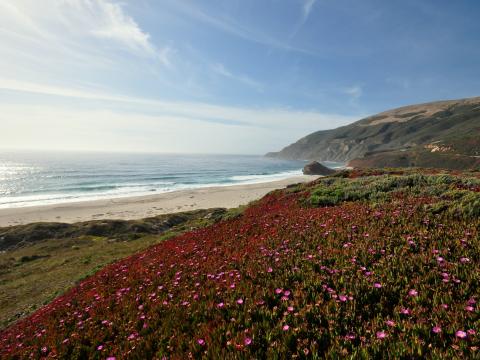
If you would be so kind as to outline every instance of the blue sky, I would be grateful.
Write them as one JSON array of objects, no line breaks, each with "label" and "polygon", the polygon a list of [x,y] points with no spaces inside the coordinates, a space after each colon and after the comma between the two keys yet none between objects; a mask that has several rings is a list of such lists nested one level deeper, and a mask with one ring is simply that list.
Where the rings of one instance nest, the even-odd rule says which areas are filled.
[{"label": "blue sky", "polygon": [[96,0],[0,0],[0,148],[225,153],[262,153],[280,148],[313,131],[345,125],[367,115],[407,104],[480,95],[480,21],[480,5],[479,1],[415,0],[390,1],[378,0],[141,0],[130,1]]}]

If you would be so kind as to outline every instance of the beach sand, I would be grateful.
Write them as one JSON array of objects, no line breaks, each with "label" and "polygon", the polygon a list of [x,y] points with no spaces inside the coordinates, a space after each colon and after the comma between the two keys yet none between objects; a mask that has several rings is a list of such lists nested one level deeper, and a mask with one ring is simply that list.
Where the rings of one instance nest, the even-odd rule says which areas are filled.
[{"label": "beach sand", "polygon": [[6,209],[0,209],[0,227],[39,222],[57,222],[72,223],[81,221],[105,219],[137,219],[155,216],[161,214],[218,207],[231,208],[246,204],[262,197],[270,191],[286,187],[287,185],[315,180],[319,176],[296,176],[282,180],[262,183],[202,188],[189,190],[184,190],[145,196],[76,202],[60,204]]}]

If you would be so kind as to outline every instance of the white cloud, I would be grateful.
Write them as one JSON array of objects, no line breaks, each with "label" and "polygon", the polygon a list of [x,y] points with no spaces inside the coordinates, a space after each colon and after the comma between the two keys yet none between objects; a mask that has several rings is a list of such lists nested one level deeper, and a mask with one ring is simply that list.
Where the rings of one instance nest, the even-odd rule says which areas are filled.
[{"label": "white cloud", "polygon": [[[243,153],[261,153],[279,149],[313,131],[341,126],[358,119],[353,117],[322,113],[315,111],[301,111],[285,108],[252,108],[234,107],[192,102],[172,102],[108,94],[86,89],[72,89],[28,83],[0,80],[0,89],[13,91],[52,95],[52,105],[45,104],[41,106],[27,105],[0,104],[0,121],[2,128],[0,135],[0,144],[4,147],[26,148],[30,147],[49,148],[84,149],[87,137],[90,150],[113,150],[140,151]],[[61,106],[58,97],[75,100],[75,105]],[[62,138],[57,143],[51,139],[55,135]],[[89,128],[92,133],[92,140],[88,135]],[[101,108],[98,108],[98,100],[101,100]]]},{"label": "white cloud", "polygon": [[216,73],[244,84],[253,88],[260,92],[263,91],[263,84],[247,76],[234,74],[226,68],[223,64],[219,63],[216,63],[212,65],[212,70]]},{"label": "white cloud", "polygon": [[[169,47],[158,48],[152,42],[149,34],[142,30],[132,17],[128,15],[120,4],[109,0],[0,0],[0,41],[4,44],[9,44],[12,48],[17,49],[17,55],[37,55],[41,53],[43,57],[54,59],[62,58],[72,62],[78,62],[90,57],[94,63],[102,57],[107,58],[112,58],[110,49],[122,50],[135,56],[155,58],[165,65],[170,64],[169,56],[172,52]],[[3,64],[0,59],[0,73]]]}]

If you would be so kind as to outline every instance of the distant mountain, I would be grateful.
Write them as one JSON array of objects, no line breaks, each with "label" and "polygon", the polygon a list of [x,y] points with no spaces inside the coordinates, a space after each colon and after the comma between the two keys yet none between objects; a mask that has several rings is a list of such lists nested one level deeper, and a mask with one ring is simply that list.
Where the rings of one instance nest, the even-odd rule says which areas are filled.
[{"label": "distant mountain", "polygon": [[480,167],[480,97],[464,99],[434,102],[403,107],[381,113],[358,121],[352,124],[334,129],[315,132],[288,146],[279,152],[268,153],[267,156],[288,159],[349,162],[350,165],[358,167],[416,166],[429,167],[440,167],[458,169]]}]

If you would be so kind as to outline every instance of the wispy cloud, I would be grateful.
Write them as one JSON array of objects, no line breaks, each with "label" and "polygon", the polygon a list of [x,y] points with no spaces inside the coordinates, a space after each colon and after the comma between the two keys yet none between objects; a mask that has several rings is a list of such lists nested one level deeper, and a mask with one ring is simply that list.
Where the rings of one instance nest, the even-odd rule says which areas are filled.
[{"label": "wispy cloud", "polygon": [[303,19],[303,21],[304,23],[309,16],[317,0],[304,0],[302,7]]},{"label": "wispy cloud", "polygon": [[[243,145],[238,136],[240,131],[246,143],[258,141],[255,152],[270,151],[289,143],[313,131],[347,124],[359,118],[315,111],[304,111],[286,108],[252,108],[228,106],[196,102],[177,102],[126,96],[102,92],[97,89],[73,89],[0,79],[0,91],[46,95],[74,100],[74,108],[66,110],[60,105],[58,110],[54,107],[20,107],[7,104],[0,104],[0,123],[12,123],[21,118],[26,125],[11,127],[10,132],[24,128],[41,130],[46,127],[55,119],[55,127],[67,129],[71,127],[71,121],[80,122],[87,118],[92,119],[100,126],[105,127],[104,121],[113,126],[109,130],[114,133],[118,130],[113,119],[122,119],[123,123],[130,121],[129,127],[135,127],[137,132],[143,131],[150,144],[156,143],[150,138],[163,127],[168,128],[176,139],[182,138],[186,128],[190,130],[196,129],[197,133],[205,133],[203,138],[198,135],[193,142],[203,149],[215,150],[216,134],[221,134],[223,147],[217,148],[217,152],[228,152],[235,151],[251,153],[253,149]],[[0,144],[10,144],[14,138],[9,136],[9,132],[2,132],[0,136]],[[169,151],[168,147],[158,147],[156,151]],[[27,141],[17,134],[16,141]],[[75,124],[86,131],[86,125]],[[172,145],[172,149],[178,150],[178,145]],[[194,151],[185,146],[184,151]],[[59,104],[58,100],[53,99],[52,103]],[[144,120],[150,125],[141,125]],[[199,123],[207,124],[203,129]],[[271,131],[282,128],[282,132]],[[153,130],[154,124],[159,130]],[[102,104],[100,110],[95,108]],[[28,144],[18,143],[19,146]],[[207,128],[210,134],[206,134]],[[232,131],[233,126],[236,130]]]},{"label": "wispy cloud", "polygon": [[267,46],[268,47],[285,51],[289,51],[301,53],[316,57],[319,54],[310,49],[295,46],[283,40],[278,39],[269,35],[268,33],[247,27],[238,22],[234,19],[219,15],[215,16],[206,13],[196,6],[179,1],[175,1],[174,5],[177,10],[196,20],[204,23],[230,34],[245,40]]},{"label": "wispy cloud", "polygon": [[345,89],[345,93],[350,96],[354,99],[357,99],[361,97],[363,93],[363,91],[362,87],[358,85],[353,85],[355,86],[347,87],[349,88]]},{"label": "wispy cloud", "polygon": [[289,39],[293,39],[298,33],[307,21],[312,11],[317,0],[301,0],[301,16],[297,23],[293,29],[289,36]]},{"label": "wispy cloud", "polygon": [[5,44],[14,43],[24,51],[33,50],[37,53],[40,49],[47,56],[61,52],[63,58],[74,60],[78,58],[83,58],[87,55],[108,57],[104,50],[112,48],[130,53],[135,56],[155,58],[165,65],[169,65],[172,51],[168,46],[160,48],[153,44],[148,33],[142,30],[132,17],[127,14],[121,4],[108,0],[44,0],[40,1],[32,0],[1,0],[0,5],[0,41]]},{"label": "wispy cloud", "polygon": [[212,70],[216,73],[239,82],[255,89],[260,92],[263,91],[264,86],[263,85],[263,84],[245,75],[238,75],[233,73],[226,68],[223,64],[219,63],[216,63],[212,65]]}]

